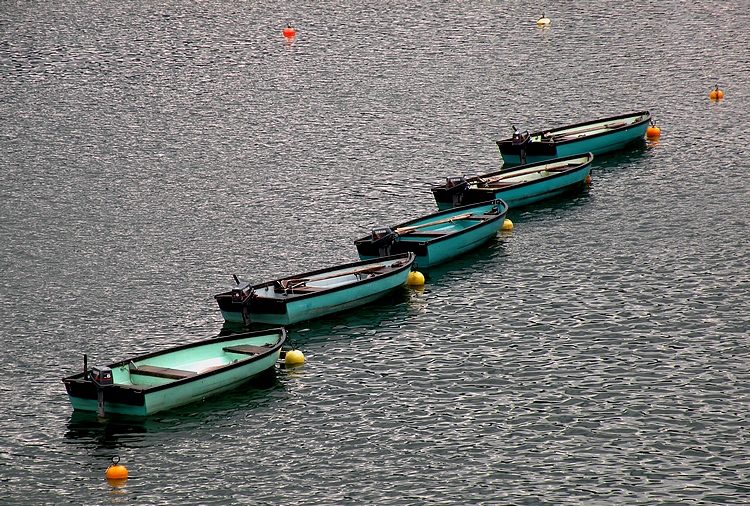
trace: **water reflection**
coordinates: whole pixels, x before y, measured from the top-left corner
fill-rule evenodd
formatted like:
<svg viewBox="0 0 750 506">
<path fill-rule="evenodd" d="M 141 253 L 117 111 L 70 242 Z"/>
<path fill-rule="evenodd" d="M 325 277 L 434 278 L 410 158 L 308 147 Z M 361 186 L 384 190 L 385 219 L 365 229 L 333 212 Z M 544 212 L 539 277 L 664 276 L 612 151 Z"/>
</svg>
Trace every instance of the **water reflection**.
<svg viewBox="0 0 750 506">
<path fill-rule="evenodd" d="M 514 230 L 517 234 L 521 229 L 524 222 L 546 221 L 552 219 L 561 214 L 569 211 L 574 208 L 582 206 L 588 203 L 590 198 L 590 189 L 588 184 L 582 186 L 550 199 L 517 209 L 510 209 L 506 217 L 514 222 Z"/>
<path fill-rule="evenodd" d="M 607 172 L 610 170 L 621 169 L 634 166 L 638 163 L 649 150 L 650 143 L 644 138 L 634 142 L 624 149 L 604 154 L 596 155 L 592 164 L 592 179 L 599 172 Z"/>
<path fill-rule="evenodd" d="M 511 236 L 513 232 L 500 231 L 494 239 L 476 249 L 461 256 L 451 261 L 426 269 L 423 273 L 425 276 L 425 291 L 429 291 L 432 285 L 441 285 L 445 282 L 450 283 L 452 277 L 467 275 L 471 272 L 484 270 L 489 268 L 497 263 L 499 259 L 506 255 L 505 246 L 505 241 Z"/>
<path fill-rule="evenodd" d="M 106 450 L 116 450 L 121 446 L 123 440 L 138 440 L 137 435 L 147 433 L 149 422 L 153 427 L 154 423 L 146 419 L 108 419 L 100 418 L 94 413 L 78 411 L 74 411 L 67 425 L 66 440 L 93 444 L 97 449 Z"/>
</svg>

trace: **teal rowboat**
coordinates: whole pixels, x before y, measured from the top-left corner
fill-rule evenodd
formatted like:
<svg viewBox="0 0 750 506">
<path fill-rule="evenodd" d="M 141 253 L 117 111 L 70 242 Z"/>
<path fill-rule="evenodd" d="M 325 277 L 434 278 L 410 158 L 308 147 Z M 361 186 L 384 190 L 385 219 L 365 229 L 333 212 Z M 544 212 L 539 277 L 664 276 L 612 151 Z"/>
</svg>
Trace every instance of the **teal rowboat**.
<svg viewBox="0 0 750 506">
<path fill-rule="evenodd" d="M 598 155 L 620 149 L 637 140 L 643 139 L 652 119 L 649 111 L 641 111 L 633 113 L 585 122 L 531 133 L 527 131 L 523 133 L 514 128 L 514 135 L 510 138 L 496 141 L 504 163 L 510 165 L 527 164 L 589 152 Z"/>
<path fill-rule="evenodd" d="M 201 400 L 206 397 L 233 389 L 266 371 L 273 368 L 279 359 L 287 335 L 283 327 L 266 331 L 240 333 L 180 346 L 128 359 L 105 366 L 88 369 L 86 356 L 84 354 L 84 372 L 62 379 L 74 410 L 98 412 L 100 416 L 116 415 L 145 416 Z"/>
<path fill-rule="evenodd" d="M 374 229 L 370 235 L 356 240 L 355 245 L 361 259 L 369 259 L 388 254 L 410 252 L 416 255 L 416 267 L 421 268 L 428 268 L 450 260 L 480 246 L 493 238 L 503 226 L 508 207 L 503 200 L 490 200 L 485 202 L 459 207 L 429 215 L 393 226 Z"/>
<path fill-rule="evenodd" d="M 248 282 L 242 282 L 235 276 L 236 285 L 231 290 L 214 296 L 226 322 L 257 323 L 276 325 L 289 325 L 357 307 L 375 301 L 393 290 L 405 285 L 415 259 L 413 254 L 405 253 L 388 257 L 336 266 L 277 279 L 254 285 Z"/>
<path fill-rule="evenodd" d="M 432 187 L 431 190 L 439 209 L 449 209 L 455 206 L 463 206 L 494 199 L 503 199 L 511 210 L 557 196 L 582 186 L 589 177 L 594 156 L 590 153 L 582 154 L 519 166 L 469 178 L 460 176 L 448 177 L 445 184 Z"/>
</svg>

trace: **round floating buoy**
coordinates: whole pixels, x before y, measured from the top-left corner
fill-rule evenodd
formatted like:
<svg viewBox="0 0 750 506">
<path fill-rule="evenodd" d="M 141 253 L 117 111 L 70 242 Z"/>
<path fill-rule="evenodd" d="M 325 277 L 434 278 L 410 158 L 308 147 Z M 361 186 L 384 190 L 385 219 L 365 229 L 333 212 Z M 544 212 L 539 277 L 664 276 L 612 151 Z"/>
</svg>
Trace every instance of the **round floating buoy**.
<svg viewBox="0 0 750 506">
<path fill-rule="evenodd" d="M 120 456 L 115 455 L 112 459 L 113 464 L 109 466 L 106 472 L 106 477 L 108 480 L 123 481 L 128 478 L 128 471 L 124 466 L 119 464 Z"/>
<path fill-rule="evenodd" d="M 646 131 L 646 134 L 647 138 L 652 139 L 658 138 L 660 135 L 660 128 L 653 124 L 651 125 L 653 126 L 648 127 Z"/>
<path fill-rule="evenodd" d="M 718 85 L 716 85 L 715 89 L 711 91 L 710 96 L 711 100 L 718 100 L 723 99 L 724 93 L 720 90 L 719 89 Z"/>
<path fill-rule="evenodd" d="M 409 275 L 407 281 L 407 285 L 412 286 L 420 286 L 424 285 L 425 281 L 424 275 L 417 271 L 412 271 Z"/>
<path fill-rule="evenodd" d="M 543 13 L 541 17 L 536 21 L 537 25 L 541 27 L 548 26 L 550 25 L 551 21 L 548 17 L 546 17 L 544 13 Z"/>
<path fill-rule="evenodd" d="M 292 26 L 290 23 L 283 31 L 283 34 L 287 39 L 292 38 L 296 35 L 296 31 Z"/>
<path fill-rule="evenodd" d="M 513 222 L 509 219 L 506 218 L 501 229 L 501 230 L 508 231 L 513 229 L 515 227 L 514 226 Z"/>
<path fill-rule="evenodd" d="M 585 179 L 585 183 L 588 184 L 591 182 L 591 177 L 589 173 Z"/>
<path fill-rule="evenodd" d="M 305 359 L 303 353 L 299 350 L 291 350 L 286 352 L 285 359 L 285 365 L 300 365 L 304 363 Z"/>
</svg>

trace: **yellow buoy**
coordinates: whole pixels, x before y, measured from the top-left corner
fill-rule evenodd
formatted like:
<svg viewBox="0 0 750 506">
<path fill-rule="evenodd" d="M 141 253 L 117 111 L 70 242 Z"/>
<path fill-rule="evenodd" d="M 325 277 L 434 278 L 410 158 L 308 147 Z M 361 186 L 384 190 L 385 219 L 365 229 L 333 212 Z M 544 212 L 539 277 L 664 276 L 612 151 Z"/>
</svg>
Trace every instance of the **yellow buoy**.
<svg viewBox="0 0 750 506">
<path fill-rule="evenodd" d="M 501 229 L 502 230 L 507 231 L 512 230 L 514 226 L 513 222 L 509 219 L 506 218 Z"/>
<path fill-rule="evenodd" d="M 112 457 L 112 465 L 110 465 L 106 471 L 106 477 L 108 480 L 123 481 L 128 478 L 128 472 L 125 466 L 119 464 L 120 457 L 116 455 Z"/>
<path fill-rule="evenodd" d="M 715 89 L 711 91 L 710 96 L 711 100 L 718 100 L 723 99 L 724 93 L 720 90 L 719 89 L 718 85 L 716 85 Z"/>
<path fill-rule="evenodd" d="M 291 350 L 285 353 L 285 365 L 299 365 L 303 364 L 305 359 L 303 353 L 299 350 Z"/>
<path fill-rule="evenodd" d="M 407 281 L 407 285 L 412 286 L 420 286 L 424 285 L 425 281 L 424 275 L 417 271 L 412 271 L 409 275 Z"/>
<path fill-rule="evenodd" d="M 544 12 L 541 17 L 536 21 L 537 25 L 541 27 L 545 26 L 549 26 L 551 22 L 551 20 L 545 16 Z"/>
</svg>

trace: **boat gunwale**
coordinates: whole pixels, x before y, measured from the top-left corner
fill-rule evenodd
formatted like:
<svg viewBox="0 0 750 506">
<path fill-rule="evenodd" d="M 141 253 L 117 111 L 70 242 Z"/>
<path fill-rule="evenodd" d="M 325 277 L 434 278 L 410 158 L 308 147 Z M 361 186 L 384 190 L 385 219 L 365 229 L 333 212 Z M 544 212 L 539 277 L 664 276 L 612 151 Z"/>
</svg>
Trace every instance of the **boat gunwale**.
<svg viewBox="0 0 750 506">
<path fill-rule="evenodd" d="M 258 361 L 280 350 L 287 338 L 287 330 L 282 327 L 232 334 L 215 338 L 172 347 L 118 361 L 107 365 L 111 369 L 122 367 L 134 362 L 145 360 L 192 348 L 197 348 L 201 346 L 239 340 L 267 335 L 276 335 L 277 342 L 265 352 L 223 365 L 217 368 L 202 372 L 198 372 L 194 375 L 158 385 L 142 385 L 116 384 L 104 386 L 105 389 L 114 387 L 137 391 L 145 394 L 186 384 L 242 367 Z M 90 371 L 86 371 L 62 378 L 62 382 L 66 384 L 74 382 L 79 383 L 88 383 L 93 381 L 86 378 Z"/>
</svg>

